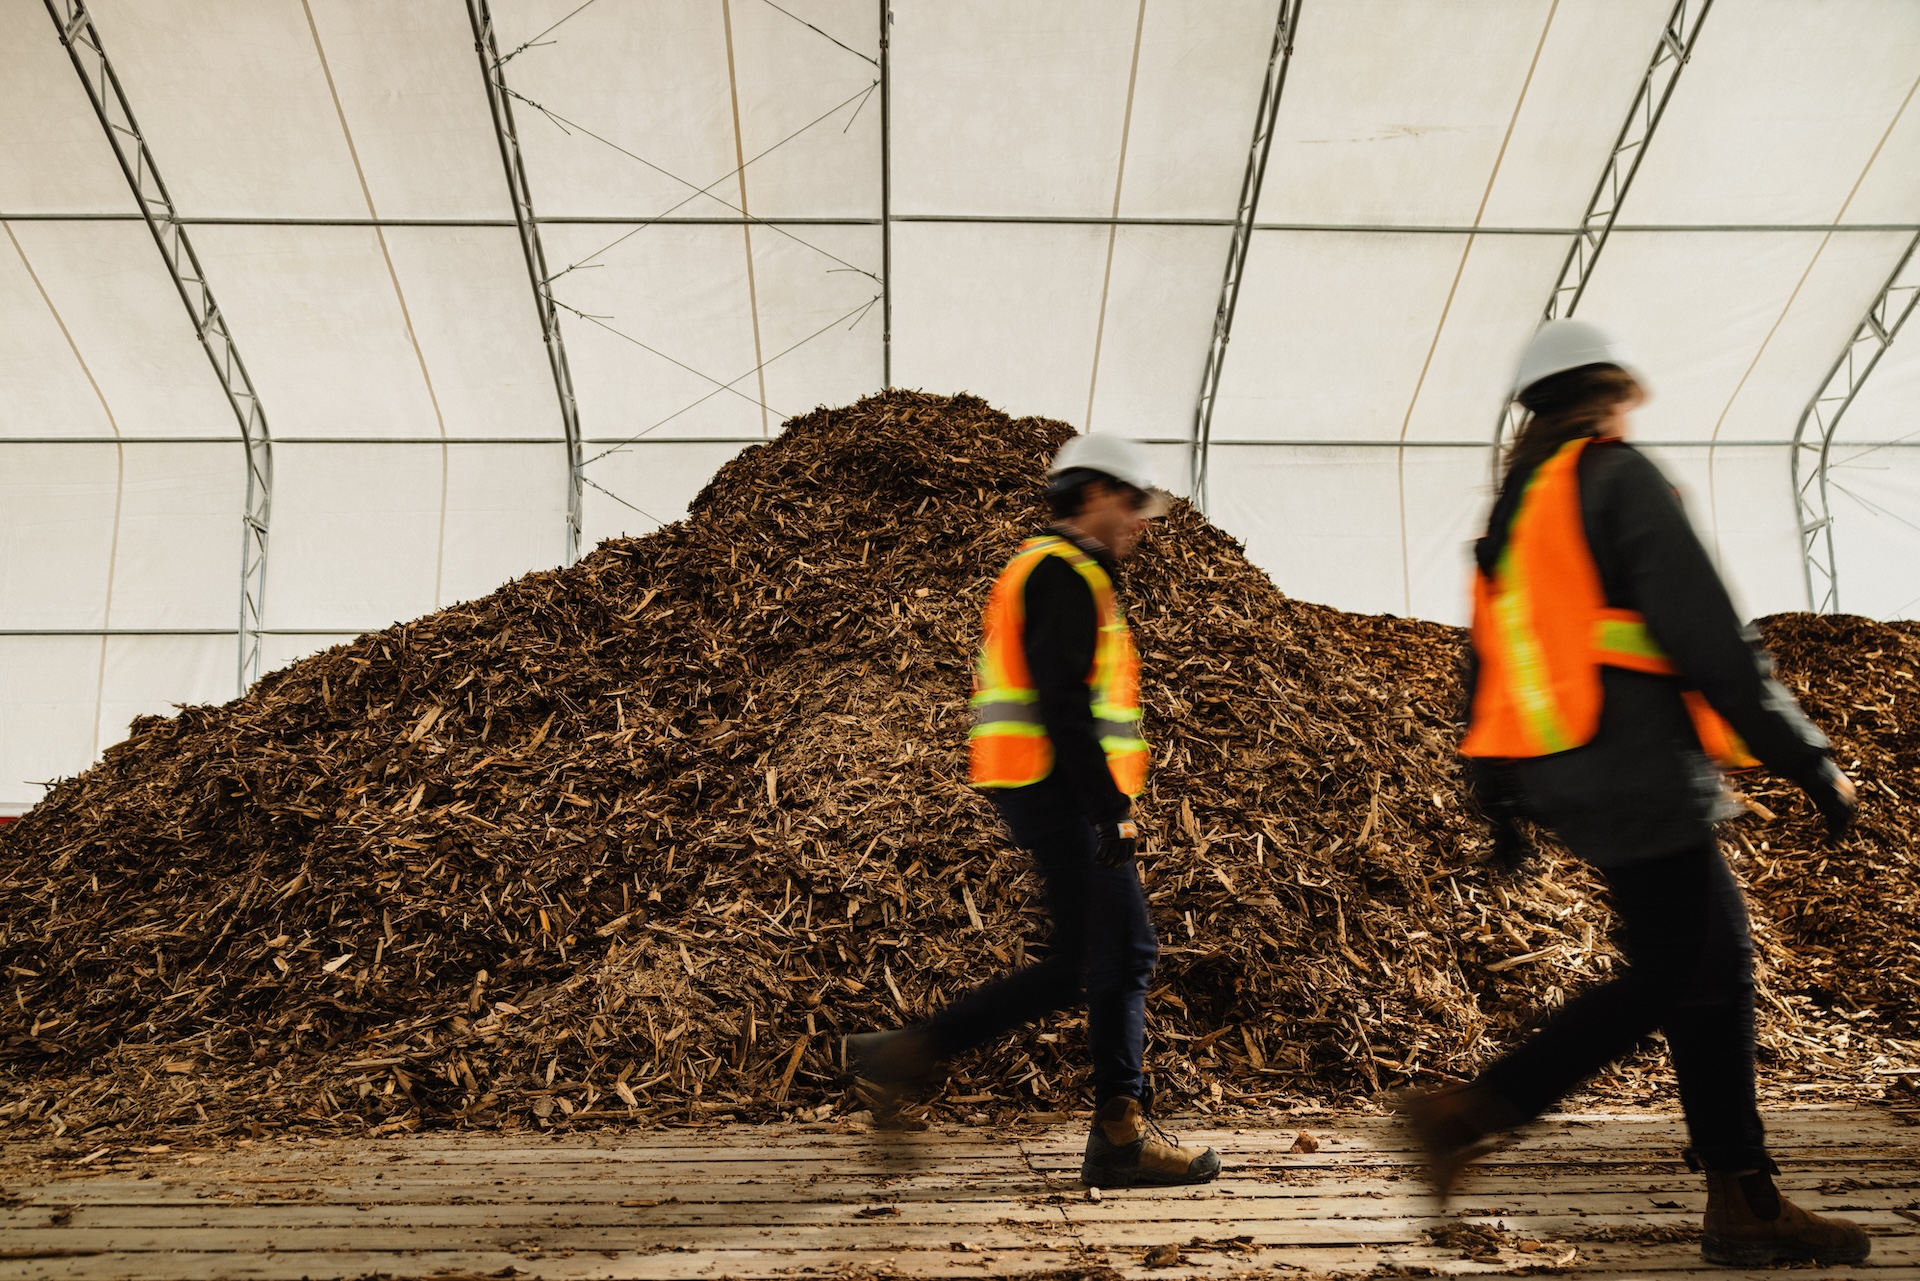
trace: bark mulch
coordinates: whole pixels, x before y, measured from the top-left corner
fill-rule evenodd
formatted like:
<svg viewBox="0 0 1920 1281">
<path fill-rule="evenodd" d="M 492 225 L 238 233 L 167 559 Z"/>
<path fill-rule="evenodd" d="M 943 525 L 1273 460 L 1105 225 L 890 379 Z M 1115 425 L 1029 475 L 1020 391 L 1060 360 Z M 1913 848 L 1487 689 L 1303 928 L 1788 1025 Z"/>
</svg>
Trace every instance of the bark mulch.
<svg viewBox="0 0 1920 1281">
<path fill-rule="evenodd" d="M 821 1116 L 853 1106 L 832 1058 L 839 1033 L 906 1021 L 1044 946 L 1035 882 L 963 775 L 969 667 L 986 590 L 1018 539 L 1043 523 L 1036 481 L 1066 425 L 1001 415 L 976 398 L 897 392 L 805 416 L 723 467 L 683 522 L 273 672 L 240 701 L 136 721 L 130 737 L 0 835 L 0 1135 L 95 1143 L 280 1130 Z M 1344 1100 L 1464 1071 L 1613 963 L 1593 878 L 1563 858 L 1528 880 L 1489 876 L 1453 754 L 1459 631 L 1418 621 L 1356 616 L 1286 598 L 1229 537 L 1181 504 L 1129 565 L 1123 592 L 1142 644 L 1153 769 L 1143 870 L 1166 952 L 1151 1001 L 1149 1059 L 1163 1100 L 1201 1109 Z M 1733 827 L 1728 848 L 1753 890 L 1763 962 L 1763 1074 L 1795 1097 L 1875 1097 L 1901 1084 L 1920 1044 L 1911 997 L 1920 966 L 1909 800 L 1920 793 L 1915 710 L 1920 628 L 1784 615 L 1766 622 L 1786 674 L 1834 736 L 1869 797 L 1859 836 L 1823 849 L 1810 808 L 1783 786 L 1747 781 L 1757 813 Z M 961 1061 L 934 1106 L 989 1119 L 1079 1104 L 1082 1021 L 1069 1017 Z M 1646 1059 L 1608 1079 L 1626 1092 L 1656 1080 Z"/>
</svg>

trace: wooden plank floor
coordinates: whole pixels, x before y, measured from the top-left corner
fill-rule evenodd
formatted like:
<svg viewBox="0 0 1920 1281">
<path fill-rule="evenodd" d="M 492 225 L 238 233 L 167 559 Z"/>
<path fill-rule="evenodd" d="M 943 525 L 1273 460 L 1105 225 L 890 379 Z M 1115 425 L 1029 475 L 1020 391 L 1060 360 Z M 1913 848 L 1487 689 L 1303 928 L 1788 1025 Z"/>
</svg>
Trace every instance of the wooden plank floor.
<svg viewBox="0 0 1920 1281">
<path fill-rule="evenodd" d="M 1129 1276 L 1563 1274 L 1599 1277 L 1733 1276 L 1701 1264 L 1696 1233 L 1704 1192 L 1678 1160 L 1684 1132 L 1671 1114 L 1556 1116 L 1483 1165 L 1444 1217 L 1425 1198 L 1410 1154 L 1390 1121 L 1375 1115 L 1321 1115 L 1189 1132 L 1226 1155 L 1223 1179 L 1203 1189 L 1108 1191 L 1096 1202 L 1078 1184 L 1079 1124 L 881 1135 L 850 1124 L 516 1135 L 443 1133 L 366 1140 L 245 1142 L 222 1150 L 76 1153 L 53 1161 L 0 1152 L 0 1279 L 482 1277 L 633 1278 L 977 1277 L 1109 1267 Z M 1777 1111 L 1768 1118 L 1787 1189 L 1804 1204 L 1853 1216 L 1874 1234 L 1874 1257 L 1863 1267 L 1817 1269 L 1819 1277 L 1920 1278 L 1920 1128 L 1881 1108 Z M 1290 1151 L 1302 1129 L 1319 1142 L 1316 1152 Z"/>
</svg>

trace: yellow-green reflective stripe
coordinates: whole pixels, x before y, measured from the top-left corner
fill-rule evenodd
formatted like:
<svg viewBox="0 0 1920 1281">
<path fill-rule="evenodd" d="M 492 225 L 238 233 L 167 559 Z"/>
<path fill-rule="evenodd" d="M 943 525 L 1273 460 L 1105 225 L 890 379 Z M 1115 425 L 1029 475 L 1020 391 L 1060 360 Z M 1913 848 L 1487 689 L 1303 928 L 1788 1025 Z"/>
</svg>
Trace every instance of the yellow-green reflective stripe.
<svg viewBox="0 0 1920 1281">
<path fill-rule="evenodd" d="M 1004 702 L 1011 703 L 1032 704 L 1038 701 L 1037 690 L 1001 687 L 983 690 L 969 697 L 970 705 L 977 708 L 988 704 Z"/>
<path fill-rule="evenodd" d="M 1511 543 L 1498 566 L 1499 580 L 1492 608 L 1510 660 L 1513 692 L 1520 712 L 1547 753 L 1559 752 L 1573 745 L 1552 694 L 1545 656 L 1530 625 L 1529 597 L 1523 584 L 1515 583 L 1510 567 Z"/>
<path fill-rule="evenodd" d="M 1667 656 L 1654 640 L 1644 622 L 1631 622 L 1624 620 L 1603 618 L 1596 620 L 1595 646 L 1600 650 L 1635 655 L 1658 660 L 1666 660 Z"/>
<path fill-rule="evenodd" d="M 969 738 L 998 736 L 1034 738 L 1045 737 L 1045 727 L 1036 723 L 1015 721 L 998 721 L 976 724 L 969 730 Z"/>
</svg>

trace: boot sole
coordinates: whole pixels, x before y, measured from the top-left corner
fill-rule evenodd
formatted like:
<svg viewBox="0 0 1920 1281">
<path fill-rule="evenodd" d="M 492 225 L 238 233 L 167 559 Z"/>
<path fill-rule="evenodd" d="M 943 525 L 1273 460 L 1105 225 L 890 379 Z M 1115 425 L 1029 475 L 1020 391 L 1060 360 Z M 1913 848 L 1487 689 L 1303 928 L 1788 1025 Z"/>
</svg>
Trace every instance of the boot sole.
<svg viewBox="0 0 1920 1281">
<path fill-rule="evenodd" d="M 1084 1166 L 1079 1177 L 1084 1187 L 1123 1188 L 1142 1186 L 1186 1186 L 1210 1183 L 1218 1178 L 1219 1170 L 1201 1175 L 1177 1175 L 1149 1170 L 1126 1170 L 1097 1169 Z"/>
<path fill-rule="evenodd" d="M 1788 1262 L 1812 1262 L 1824 1266 L 1861 1263 L 1872 1252 L 1870 1242 L 1857 1249 L 1829 1252 L 1823 1252 L 1807 1247 L 1781 1243 L 1736 1242 L 1707 1236 L 1702 1240 L 1702 1256 L 1707 1262 L 1725 1266 L 1762 1267 Z"/>
</svg>

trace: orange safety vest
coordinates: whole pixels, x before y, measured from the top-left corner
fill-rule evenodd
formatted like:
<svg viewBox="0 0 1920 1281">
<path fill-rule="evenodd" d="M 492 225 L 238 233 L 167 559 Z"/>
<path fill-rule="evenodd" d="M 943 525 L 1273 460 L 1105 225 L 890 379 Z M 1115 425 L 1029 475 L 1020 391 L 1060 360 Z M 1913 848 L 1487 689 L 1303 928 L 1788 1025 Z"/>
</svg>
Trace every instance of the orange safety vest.
<svg viewBox="0 0 1920 1281">
<path fill-rule="evenodd" d="M 1603 700 L 1600 667 L 1608 666 L 1666 676 L 1679 674 L 1637 611 L 1609 608 L 1584 530 L 1577 475 L 1578 460 L 1593 437 L 1570 440 L 1528 479 L 1494 572 L 1475 574 L 1471 638 L 1480 665 L 1469 728 L 1460 750 L 1469 757 L 1530 758 L 1569 750 L 1589 743 L 1597 732 Z M 1733 729 L 1692 689 L 1682 693 L 1703 748 L 1726 767 L 1740 769 L 1757 765 Z"/>
<path fill-rule="evenodd" d="M 1087 682 L 1092 693 L 1092 712 L 1109 769 L 1118 789 L 1131 798 L 1143 791 L 1149 750 L 1141 734 L 1137 652 L 1109 576 L 1100 563 L 1063 537 L 1050 535 L 1028 539 L 996 580 L 984 615 L 982 648 L 978 657 L 971 703 L 974 721 L 970 734 L 971 782 L 982 788 L 1025 786 L 1046 779 L 1053 769 L 1054 750 L 1043 723 L 1024 648 L 1024 588 L 1029 575 L 1048 556 L 1062 557 L 1087 581 L 1096 605 L 1098 640 Z"/>
</svg>

